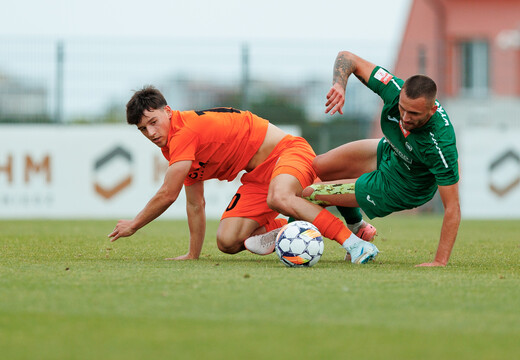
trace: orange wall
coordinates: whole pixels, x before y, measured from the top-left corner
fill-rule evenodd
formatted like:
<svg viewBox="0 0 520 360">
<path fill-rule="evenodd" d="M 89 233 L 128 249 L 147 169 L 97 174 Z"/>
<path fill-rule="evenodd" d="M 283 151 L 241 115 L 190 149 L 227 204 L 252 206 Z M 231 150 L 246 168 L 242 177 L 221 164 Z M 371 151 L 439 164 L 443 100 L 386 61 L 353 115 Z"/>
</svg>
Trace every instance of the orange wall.
<svg viewBox="0 0 520 360">
<path fill-rule="evenodd" d="M 456 96 L 459 88 L 460 68 L 458 52 L 458 45 L 460 41 L 471 39 L 478 39 L 487 40 L 490 46 L 490 84 L 492 95 L 520 95 L 520 49 L 509 49 L 505 50 L 498 47 L 495 41 L 498 34 L 504 30 L 520 29 L 520 0 L 414 0 L 412 4 L 409 17 L 394 71 L 399 76 L 405 78 L 420 71 L 419 63 L 419 49 L 424 49 L 426 56 L 425 69 L 424 73 L 430 76 L 436 80 L 440 89 L 440 96 Z"/>
</svg>

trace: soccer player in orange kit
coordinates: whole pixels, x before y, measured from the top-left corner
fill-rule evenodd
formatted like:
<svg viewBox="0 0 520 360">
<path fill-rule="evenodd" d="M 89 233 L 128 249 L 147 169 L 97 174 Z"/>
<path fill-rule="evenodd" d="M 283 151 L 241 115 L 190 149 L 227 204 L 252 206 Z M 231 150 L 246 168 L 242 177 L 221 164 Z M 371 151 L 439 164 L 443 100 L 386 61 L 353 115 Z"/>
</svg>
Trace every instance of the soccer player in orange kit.
<svg viewBox="0 0 520 360">
<path fill-rule="evenodd" d="M 205 235 L 206 225 L 204 191 L 204 180 L 215 178 L 231 181 L 243 170 L 247 171 L 241 178 L 242 184 L 222 216 L 217 233 L 217 247 L 225 253 L 234 254 L 247 249 L 255 254 L 265 255 L 273 252 L 276 233 L 288 220 L 277 218 L 278 213 L 313 223 L 325 237 L 335 240 L 347 250 L 353 263 L 364 263 L 373 259 L 379 252 L 374 245 L 357 237 L 336 217 L 326 209 L 301 198 L 303 189 L 314 182 L 316 175 L 311 165 L 316 154 L 303 138 L 289 135 L 267 121 L 249 112 L 230 108 L 217 108 L 200 111 L 180 111 L 172 110 L 159 90 L 150 85 L 135 93 L 127 104 L 127 123 L 136 125 L 139 131 L 161 149 L 169 164 L 163 184 L 139 214 L 132 220 L 119 220 L 113 232 L 108 235 L 112 241 L 129 236 L 162 214 L 177 198 L 184 184 L 186 195 L 187 220 L 190 232 L 189 252 L 172 260 L 197 259 L 200 255 Z M 372 226 L 365 223 L 361 227 Z"/>
</svg>

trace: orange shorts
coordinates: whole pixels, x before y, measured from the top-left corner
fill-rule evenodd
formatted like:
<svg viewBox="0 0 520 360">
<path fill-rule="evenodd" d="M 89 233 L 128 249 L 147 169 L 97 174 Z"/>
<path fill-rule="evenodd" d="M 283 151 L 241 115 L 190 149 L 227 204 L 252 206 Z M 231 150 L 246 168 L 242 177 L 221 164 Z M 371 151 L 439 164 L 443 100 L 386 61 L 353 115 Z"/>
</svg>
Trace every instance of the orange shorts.
<svg viewBox="0 0 520 360">
<path fill-rule="evenodd" d="M 271 180 L 278 175 L 283 174 L 288 174 L 297 178 L 303 189 L 313 183 L 316 177 L 316 174 L 312 166 L 312 162 L 316 155 L 311 147 L 304 138 L 287 135 L 276 146 L 266 160 L 250 172 L 243 175 L 241 179 L 242 184 L 237 191 L 223 215 L 221 219 L 232 217 L 243 217 L 252 219 L 262 226 L 277 217 L 279 213 L 269 208 L 266 201 L 269 187 Z"/>
</svg>

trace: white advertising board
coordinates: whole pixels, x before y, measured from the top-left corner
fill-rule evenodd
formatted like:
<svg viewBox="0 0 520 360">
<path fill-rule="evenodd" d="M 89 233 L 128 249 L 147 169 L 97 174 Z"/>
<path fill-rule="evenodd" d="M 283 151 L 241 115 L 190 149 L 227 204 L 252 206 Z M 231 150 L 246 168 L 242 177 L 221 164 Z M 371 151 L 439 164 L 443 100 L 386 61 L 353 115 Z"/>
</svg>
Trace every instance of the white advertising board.
<svg viewBox="0 0 520 360">
<path fill-rule="evenodd" d="M 0 218 L 8 219 L 25 218 L 132 218 L 141 210 L 160 187 L 168 164 L 159 149 L 136 130 L 135 126 L 124 125 L 74 126 L 30 125 L 0 125 Z M 239 177 L 232 182 L 210 180 L 205 182 L 206 213 L 208 218 L 219 219 L 240 185 Z M 185 219 L 185 193 L 181 191 L 179 198 L 161 217 Z M 300 129 L 296 127 L 284 127 L 286 132 L 299 136 Z"/>
<path fill-rule="evenodd" d="M 127 125 L 79 126 L 22 125 L 1 125 L 0 130 L 0 218 L 132 218 L 140 211 L 161 185 L 167 163 L 159 149 L 140 134 L 134 127 Z M 501 128 L 465 127 L 458 135 L 461 171 L 460 193 L 463 218 L 520 218 L 520 128 Z M 212 180 L 205 182 L 206 209 L 208 218 L 219 218 L 241 183 L 237 179 L 231 183 Z M 182 191 L 179 198 L 162 217 L 185 219 L 185 197 Z M 298 129 L 285 129 L 292 133 L 298 135 Z"/>
<path fill-rule="evenodd" d="M 461 198 L 461 210 L 464 218 L 498 218 L 502 219 L 520 218 L 520 127 L 468 127 L 458 133 L 459 150 L 461 169 L 460 194 Z"/>
<path fill-rule="evenodd" d="M 98 126 L 19 126 L 2 125 L 0 129 L 0 218 L 100 218 L 133 217 L 141 210 L 161 185 L 167 164 L 160 150 L 130 125 Z M 206 209 L 208 218 L 219 218 L 240 184 L 237 180 L 231 183 L 211 180 L 205 184 Z M 173 218 L 185 218 L 185 196 L 183 190 L 178 199 L 163 216 Z"/>
</svg>

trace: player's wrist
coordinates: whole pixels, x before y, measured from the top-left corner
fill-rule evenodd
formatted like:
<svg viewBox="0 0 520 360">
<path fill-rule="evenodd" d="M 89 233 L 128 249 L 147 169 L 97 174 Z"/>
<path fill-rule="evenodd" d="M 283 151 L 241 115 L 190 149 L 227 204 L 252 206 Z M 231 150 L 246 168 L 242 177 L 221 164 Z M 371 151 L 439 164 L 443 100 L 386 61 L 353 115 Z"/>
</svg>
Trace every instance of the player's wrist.
<svg viewBox="0 0 520 360">
<path fill-rule="evenodd" d="M 201 249 L 195 249 L 195 250 L 190 247 L 187 254 L 186 254 L 189 258 L 193 259 L 197 259 L 199 258 L 201 253 Z"/>
<path fill-rule="evenodd" d="M 139 226 L 139 224 L 136 220 L 135 218 L 134 220 L 132 220 L 129 224 L 129 226 L 133 233 L 137 232 L 142 226 Z"/>
<path fill-rule="evenodd" d="M 437 258 L 435 259 L 434 260 L 434 264 L 438 265 L 439 266 L 446 266 L 448 262 L 447 258 L 445 261 L 444 259 L 438 260 Z"/>
</svg>

